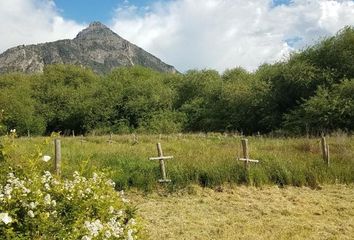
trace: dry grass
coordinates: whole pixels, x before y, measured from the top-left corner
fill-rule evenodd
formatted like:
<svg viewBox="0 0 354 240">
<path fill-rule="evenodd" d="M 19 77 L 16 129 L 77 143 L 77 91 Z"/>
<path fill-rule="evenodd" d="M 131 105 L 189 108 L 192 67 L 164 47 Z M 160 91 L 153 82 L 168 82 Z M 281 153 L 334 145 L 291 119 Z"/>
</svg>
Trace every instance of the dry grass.
<svg viewBox="0 0 354 240">
<path fill-rule="evenodd" d="M 320 190 L 312 190 L 308 188 L 297 188 L 293 187 L 281 188 L 274 186 L 270 187 L 256 188 L 243 186 L 227 187 L 216 191 L 207 188 L 191 187 L 183 191 L 172 194 L 167 197 L 157 193 L 146 195 L 131 192 L 127 194 L 132 202 L 138 206 L 138 213 L 142 216 L 147 232 L 151 239 L 267 239 L 354 239 L 354 185 L 326 185 Z"/>
</svg>

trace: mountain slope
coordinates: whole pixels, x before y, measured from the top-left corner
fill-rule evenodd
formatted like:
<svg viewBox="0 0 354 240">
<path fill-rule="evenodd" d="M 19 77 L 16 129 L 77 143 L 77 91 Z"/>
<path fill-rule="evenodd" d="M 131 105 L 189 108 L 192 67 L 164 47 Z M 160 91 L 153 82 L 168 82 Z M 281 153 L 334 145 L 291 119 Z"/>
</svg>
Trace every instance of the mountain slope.
<svg viewBox="0 0 354 240">
<path fill-rule="evenodd" d="M 99 22 L 92 22 L 87 29 L 82 30 L 73 40 L 62 40 L 34 45 L 22 45 L 9 49 L 0 55 L 0 73 L 12 72 L 16 71 L 29 73 L 34 72 L 42 72 L 45 65 L 54 64 L 70 64 L 79 65 L 91 68 L 96 72 L 102 74 L 107 73 L 116 67 L 140 65 L 146 67 L 162 72 L 176 72 L 175 68 L 163 62 L 156 57 L 124 39 Z"/>
</svg>

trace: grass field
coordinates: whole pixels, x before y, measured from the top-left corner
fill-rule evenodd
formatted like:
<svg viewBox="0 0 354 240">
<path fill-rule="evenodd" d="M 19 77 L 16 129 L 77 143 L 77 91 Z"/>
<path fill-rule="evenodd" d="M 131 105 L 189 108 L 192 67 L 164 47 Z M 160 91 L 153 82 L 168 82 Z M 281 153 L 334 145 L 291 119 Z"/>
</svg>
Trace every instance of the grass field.
<svg viewBox="0 0 354 240">
<path fill-rule="evenodd" d="M 229 240 L 244 239 L 311 239 L 315 240 L 326 239 L 345 239 L 349 240 L 354 238 L 354 185 L 326 185 L 320 190 L 315 190 L 304 187 L 293 187 L 279 188 L 275 186 L 260 188 L 242 186 L 230 187 L 224 187 L 222 192 L 217 192 L 208 188 L 192 187 L 172 194 L 167 197 L 156 193 L 145 195 L 131 192 L 128 196 L 138 208 L 138 214 L 142 216 L 146 231 L 150 239 L 196 239 L 202 240 L 207 239 Z"/>
<path fill-rule="evenodd" d="M 159 164 L 155 161 L 149 161 L 148 157 L 157 156 L 156 143 L 161 142 L 165 155 L 173 155 L 175 159 L 167 161 L 167 175 L 173 181 L 165 186 L 170 190 L 174 191 L 195 184 L 205 187 L 215 187 L 226 183 L 259 186 L 276 184 L 280 186 L 289 185 L 317 188 L 322 184 L 345 183 L 354 183 L 354 138 L 345 136 L 333 136 L 326 138 L 330 146 L 331 164 L 328 168 L 321 157 L 319 138 L 279 138 L 249 137 L 250 158 L 260 160 L 260 164 L 252 164 L 249 173 L 245 169 L 242 161 L 236 161 L 237 157 L 242 157 L 241 145 L 239 136 L 224 136 L 220 134 L 206 134 L 183 135 L 140 135 L 136 144 L 132 135 L 114 135 L 110 144 L 109 136 L 76 138 L 68 137 L 62 139 L 63 175 L 69 175 L 76 170 L 88 175 L 97 170 L 106 170 L 111 178 L 116 182 L 119 189 L 127 189 L 134 187 L 144 191 L 151 191 L 159 187 L 157 181 L 160 177 Z M 23 156 L 27 157 L 30 152 L 34 156 L 39 152 L 53 156 L 54 152 L 52 139 L 46 138 L 20 138 L 15 140 L 11 158 L 17 161 Z M 45 163 L 45 168 L 50 169 L 53 163 Z"/>
<path fill-rule="evenodd" d="M 132 204 L 136 206 L 147 236 L 153 239 L 353 239 L 354 233 L 354 138 L 341 135 L 326 137 L 330 147 L 331 163 L 329 167 L 322 161 L 319 138 L 283 138 L 249 137 L 250 158 L 259 159 L 261 163 L 251 165 L 249 172 L 245 170 L 243 163 L 236 159 L 242 156 L 240 136 L 224 136 L 220 134 L 180 134 L 178 135 L 140 135 L 137 142 L 132 135 L 115 135 L 109 142 L 109 136 L 67 137 L 61 137 L 62 147 L 62 167 L 63 177 L 70 175 L 76 170 L 89 177 L 94 171 L 105 171 L 116 183 L 117 189 L 125 189 Z M 40 171 L 52 169 L 53 161 L 45 162 L 39 160 L 41 155 L 54 155 L 53 138 L 38 137 L 28 138 L 2 139 L 7 143 L 4 151 L 9 161 L 26 171 Z M 159 164 L 155 161 L 149 161 L 148 157 L 157 156 L 156 143 L 161 142 L 165 155 L 173 155 L 175 159 L 167 161 L 167 173 L 172 182 L 164 185 L 157 182 L 160 177 Z"/>
</svg>

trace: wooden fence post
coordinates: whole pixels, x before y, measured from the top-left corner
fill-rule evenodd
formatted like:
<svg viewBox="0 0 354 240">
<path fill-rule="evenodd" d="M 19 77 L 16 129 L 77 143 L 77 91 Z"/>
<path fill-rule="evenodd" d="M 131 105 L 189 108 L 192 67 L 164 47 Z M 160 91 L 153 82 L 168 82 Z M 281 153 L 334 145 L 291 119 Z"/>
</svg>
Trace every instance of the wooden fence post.
<svg viewBox="0 0 354 240">
<path fill-rule="evenodd" d="M 326 142 L 326 138 L 323 136 L 322 135 L 321 142 L 322 156 L 325 163 L 329 166 L 330 162 L 329 147 L 329 146 Z"/>
<path fill-rule="evenodd" d="M 331 165 L 330 164 L 330 155 L 329 146 L 327 143 L 326 147 L 327 145 L 327 160 L 326 158 L 327 162 L 327 166 Z"/>
<path fill-rule="evenodd" d="M 54 168 L 55 172 L 59 177 L 61 174 L 61 144 L 60 139 L 56 139 L 54 140 L 55 146 L 55 155 Z"/>
</svg>

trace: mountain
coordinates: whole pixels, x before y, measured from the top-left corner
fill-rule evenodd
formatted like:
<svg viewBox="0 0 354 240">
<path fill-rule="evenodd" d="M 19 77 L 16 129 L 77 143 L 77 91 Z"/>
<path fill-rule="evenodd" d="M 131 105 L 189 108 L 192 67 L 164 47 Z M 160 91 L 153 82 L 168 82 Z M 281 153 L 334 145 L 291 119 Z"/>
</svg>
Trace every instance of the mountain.
<svg viewBox="0 0 354 240">
<path fill-rule="evenodd" d="M 13 72 L 24 72 L 28 73 L 37 72 L 42 72 L 45 65 L 56 64 L 73 64 L 88 67 L 100 74 L 108 73 L 114 68 L 122 66 L 130 66 L 139 65 L 153 69 L 162 72 L 177 72 L 174 67 L 163 62 L 158 58 L 147 52 L 137 46 L 122 38 L 100 22 L 92 22 L 87 29 L 82 30 L 73 40 L 62 40 L 34 45 L 22 45 L 9 49 L 0 55 L 0 73 Z"/>
</svg>

